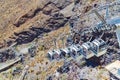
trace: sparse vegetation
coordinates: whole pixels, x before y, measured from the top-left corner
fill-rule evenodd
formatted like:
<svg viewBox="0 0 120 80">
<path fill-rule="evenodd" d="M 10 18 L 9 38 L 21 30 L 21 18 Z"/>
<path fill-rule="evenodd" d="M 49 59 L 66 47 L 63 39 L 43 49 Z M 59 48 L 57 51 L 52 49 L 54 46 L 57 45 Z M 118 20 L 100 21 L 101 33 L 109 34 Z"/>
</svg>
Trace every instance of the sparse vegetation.
<svg viewBox="0 0 120 80">
<path fill-rule="evenodd" d="M 109 80 L 109 75 L 107 71 L 103 70 L 101 66 L 96 67 L 94 68 L 88 67 L 80 68 L 75 64 L 71 65 L 71 67 L 72 67 L 70 71 L 66 73 L 60 74 L 57 76 L 55 76 L 55 72 L 58 68 L 59 67 L 64 64 L 64 60 L 58 60 L 50 61 L 46 58 L 46 54 L 49 49 L 56 48 L 56 47 L 53 43 L 53 39 L 55 38 L 57 43 L 57 47 L 59 48 L 63 48 L 60 38 L 65 36 L 64 40 L 66 43 L 66 36 L 71 33 L 69 33 L 69 24 L 67 18 L 62 14 L 57 14 L 58 12 L 71 3 L 72 0 L 67 0 L 69 1 L 64 2 L 65 0 L 17 0 L 2 0 L 0 3 L 1 8 L 0 9 L 1 13 L 0 14 L 1 17 L 0 22 L 0 41 L 5 45 L 7 45 L 7 40 L 11 39 L 9 40 L 13 41 L 8 43 L 20 42 L 24 42 L 26 43 L 31 42 L 36 42 L 36 46 L 38 46 L 35 52 L 37 54 L 33 57 L 31 57 L 25 56 L 24 62 L 23 64 L 17 63 L 20 65 L 15 65 L 15 67 L 19 67 L 19 68 L 23 69 L 26 64 L 30 67 L 26 76 L 25 80 L 45 80 L 47 76 L 48 77 L 52 77 L 54 76 L 53 80 L 77 80 L 83 78 L 87 79 L 88 78 L 91 80 L 97 80 L 101 79 L 105 80 Z M 78 22 L 77 29 L 80 29 L 84 27 L 89 26 L 91 22 L 87 23 L 84 19 L 90 21 L 91 17 L 89 20 L 87 17 L 83 18 L 83 14 L 84 14 L 90 10 L 93 6 L 93 4 L 100 3 L 100 1 L 94 0 L 81 0 L 80 11 L 82 16 L 80 16 L 80 22 Z M 12 80 L 18 80 L 18 77 L 22 74 L 20 73 L 19 73 L 14 76 L 10 73 L 12 73 L 12 68 L 2 73 L 0 73 L 0 80 L 9 80 L 13 78 L 15 78 Z M 32 44 L 28 45 L 29 44 L 25 44 L 20 46 L 15 46 L 16 51 L 18 47 L 32 46 Z M 78 65 L 81 66 L 85 64 L 84 62 L 80 61 L 79 61 Z M 15 21 L 20 25 L 17 27 L 14 25 Z M 42 33 L 42 38 L 37 38 L 41 35 Z M 65 58 L 69 58 L 68 54 L 67 56 L 66 54 Z M 81 22 L 83 19 L 83 25 Z M 85 73 L 84 75 L 81 73 Z M 3 43 L 6 42 L 6 44 Z M 18 22 L 21 21 L 20 23 Z M 66 24 L 64 23 L 67 22 Z"/>
</svg>

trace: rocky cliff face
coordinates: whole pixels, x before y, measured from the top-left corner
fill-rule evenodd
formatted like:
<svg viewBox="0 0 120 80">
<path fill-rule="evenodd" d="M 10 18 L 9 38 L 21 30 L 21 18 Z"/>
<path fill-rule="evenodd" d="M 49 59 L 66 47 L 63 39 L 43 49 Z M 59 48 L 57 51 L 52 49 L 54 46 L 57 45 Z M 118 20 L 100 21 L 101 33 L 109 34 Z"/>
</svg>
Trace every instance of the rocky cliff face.
<svg viewBox="0 0 120 80">
<path fill-rule="evenodd" d="M 29 1 L 27 0 L 23 1 L 15 0 L 15 2 L 9 1 L 10 2 L 13 4 L 16 3 L 17 5 L 22 7 L 22 3 L 23 4 L 25 4 L 29 6 L 27 3 L 28 2 L 30 3 L 28 4 L 32 4 L 37 5 L 25 11 L 24 9 L 21 9 L 23 13 L 19 14 L 15 14 L 17 15 L 13 18 L 10 19 L 14 19 L 8 23 L 10 24 L 6 23 L 9 25 L 3 25 L 2 26 L 0 30 L 2 31 L 0 32 L 4 32 L 2 30 L 2 28 L 7 28 L 4 31 L 6 37 L 3 37 L 2 33 L 0 38 L 2 41 L 0 43 L 0 49 L 1 47 L 10 46 L 12 43 L 17 42 L 17 44 L 21 44 L 30 42 L 34 40 L 34 38 L 35 38 L 44 33 L 46 33 L 59 28 L 59 27 L 64 26 L 64 24 L 68 21 L 68 17 L 66 17 L 62 14 L 58 12 L 63 9 L 74 1 L 70 0 L 35 0 L 37 1 L 31 0 Z M 12 12 L 11 12 L 12 15 L 16 13 Z M 23 7 L 28 8 L 24 6 L 23 6 Z M 3 22 L 4 24 L 6 21 Z M 4 0 L 3 3 L 5 3 Z M 20 2 L 24 1 L 23 2 L 23 3 Z M 9 28 L 12 27 L 12 29 Z M 14 8 L 13 5 L 12 7 Z M 11 25 L 10 27 L 8 26 Z M 19 5 L 20 3 L 21 5 Z M 11 16 L 10 14 L 9 16 Z M 8 31 L 8 32 L 5 32 L 7 31 Z M 8 33 L 9 32 L 9 36 Z M 6 3 L 7 5 L 7 2 Z M 19 4 L 18 3 L 19 1 Z M 9 8 L 8 9 L 9 11 Z M 1 23 L 2 24 L 2 21 Z"/>
<path fill-rule="evenodd" d="M 25 31 L 15 32 L 13 36 L 14 37 L 10 37 L 13 39 L 10 39 L 8 43 L 14 41 L 12 42 L 17 42 L 19 44 L 27 43 L 33 41 L 34 39 L 35 38 L 43 34 L 43 33 L 47 33 L 53 30 L 57 29 L 62 26 L 64 26 L 64 24 L 68 21 L 67 18 L 62 15 L 62 14 L 57 13 L 52 16 L 49 16 L 51 17 L 47 19 L 46 22 L 40 23 L 35 23 L 27 29 L 23 30 Z"/>
</svg>

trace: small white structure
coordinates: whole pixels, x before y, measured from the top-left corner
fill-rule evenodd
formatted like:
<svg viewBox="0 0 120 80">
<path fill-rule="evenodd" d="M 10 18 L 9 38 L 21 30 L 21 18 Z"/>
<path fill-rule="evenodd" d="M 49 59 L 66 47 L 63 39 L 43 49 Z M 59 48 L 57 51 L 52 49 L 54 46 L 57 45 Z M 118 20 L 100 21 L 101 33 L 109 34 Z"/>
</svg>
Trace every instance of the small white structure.
<svg viewBox="0 0 120 80">
<path fill-rule="evenodd" d="M 70 48 L 70 56 L 75 57 L 76 57 L 77 54 L 75 46 L 76 45 L 72 45 L 68 48 Z"/>
<path fill-rule="evenodd" d="M 50 52 L 49 50 L 47 54 L 49 59 L 52 60 L 54 59 L 54 55 L 55 51 L 54 50 L 50 50 Z"/>
<path fill-rule="evenodd" d="M 120 61 L 118 60 L 116 60 L 116 61 L 104 67 L 111 73 L 111 74 L 117 78 L 119 79 L 117 80 L 120 80 Z"/>
<path fill-rule="evenodd" d="M 92 40 L 93 48 L 92 47 L 94 54 L 98 57 L 106 53 L 107 51 L 107 47 L 106 42 L 101 39 L 95 39 L 93 42 Z"/>
<path fill-rule="evenodd" d="M 61 49 L 65 55 L 65 56 L 68 55 L 70 56 L 70 48 L 66 47 L 67 48 Z"/>
<path fill-rule="evenodd" d="M 86 59 L 88 59 L 94 56 L 93 52 L 92 51 L 92 46 L 90 45 L 93 45 L 89 42 L 85 42 L 87 43 L 82 44 L 82 48 L 81 51 L 82 49 L 81 54 L 83 54 L 83 57 L 84 55 Z"/>
<path fill-rule="evenodd" d="M 79 44 L 75 44 L 77 45 L 73 45 L 72 49 L 71 47 L 72 51 L 74 51 L 76 55 L 76 56 L 80 56 L 81 54 L 80 55 L 81 47 Z"/>
<path fill-rule="evenodd" d="M 58 50 L 55 50 L 54 58 L 56 59 L 59 58 L 59 59 L 62 58 L 62 53 L 61 49 L 56 49 Z"/>
<path fill-rule="evenodd" d="M 65 58 L 67 55 L 70 56 L 70 48 L 65 48 L 63 49 L 51 50 L 48 51 L 47 55 L 50 60 L 56 59 Z"/>
</svg>

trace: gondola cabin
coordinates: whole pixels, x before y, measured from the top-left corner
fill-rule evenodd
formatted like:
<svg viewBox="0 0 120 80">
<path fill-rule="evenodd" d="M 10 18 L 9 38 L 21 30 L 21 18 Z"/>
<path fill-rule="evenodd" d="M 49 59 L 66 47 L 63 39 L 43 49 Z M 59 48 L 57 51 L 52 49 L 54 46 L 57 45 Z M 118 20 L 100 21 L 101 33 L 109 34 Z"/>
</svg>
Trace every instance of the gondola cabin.
<svg viewBox="0 0 120 80">
<path fill-rule="evenodd" d="M 74 49 L 74 45 L 72 45 L 68 48 L 70 48 L 70 56 L 74 58 L 76 57 L 76 51 Z"/>
<path fill-rule="evenodd" d="M 56 59 L 61 59 L 64 55 L 63 56 L 64 52 L 60 49 L 56 49 L 58 50 L 55 50 L 55 56 L 54 54 L 55 58 Z"/>
<path fill-rule="evenodd" d="M 79 56 L 80 54 L 80 50 L 81 48 L 79 44 L 77 44 L 72 46 L 71 45 L 71 50 L 74 56 Z"/>
<path fill-rule="evenodd" d="M 89 42 L 85 42 L 87 43 L 82 44 L 82 49 L 81 54 L 87 59 L 88 59 L 94 56 L 93 52 L 91 47 L 93 47 L 90 45 L 93 45 Z"/>
<path fill-rule="evenodd" d="M 50 50 L 49 52 L 48 50 L 47 57 L 51 60 L 53 60 L 54 59 L 54 55 L 55 51 L 54 50 Z"/>
<path fill-rule="evenodd" d="M 48 55 L 47 53 L 49 59 L 51 60 L 55 59 L 59 59 L 61 54 L 60 50 L 52 50 L 48 51 Z"/>
<path fill-rule="evenodd" d="M 62 51 L 62 56 L 63 54 L 65 58 L 66 56 L 70 57 L 70 48 L 66 47 L 67 48 L 61 49 Z"/>
<path fill-rule="evenodd" d="M 95 55 L 98 57 L 106 53 L 107 51 L 107 47 L 106 42 L 101 39 L 94 39 L 96 40 L 92 41 L 93 45 L 93 50 L 95 51 Z"/>
<path fill-rule="evenodd" d="M 54 50 L 53 58 L 55 59 L 59 59 L 61 54 L 61 52 L 58 48 L 58 50 Z"/>
</svg>

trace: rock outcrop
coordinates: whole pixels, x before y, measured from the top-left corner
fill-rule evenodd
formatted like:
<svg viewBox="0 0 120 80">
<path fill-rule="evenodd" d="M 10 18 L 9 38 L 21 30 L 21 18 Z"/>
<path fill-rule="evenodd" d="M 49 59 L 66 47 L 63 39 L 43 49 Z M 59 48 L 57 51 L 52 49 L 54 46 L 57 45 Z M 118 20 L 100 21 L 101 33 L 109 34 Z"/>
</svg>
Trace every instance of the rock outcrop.
<svg viewBox="0 0 120 80">
<path fill-rule="evenodd" d="M 44 34 L 42 33 L 47 33 L 53 30 L 57 29 L 62 26 L 64 26 L 64 24 L 69 20 L 62 15 L 62 14 L 57 13 L 55 14 L 52 16 L 50 16 L 52 17 L 45 21 L 47 22 L 44 22 L 44 25 L 38 24 L 37 26 L 35 25 L 30 26 L 29 29 L 27 29 L 24 31 L 14 33 L 14 41 L 18 43 L 19 44 L 27 43 L 32 41 L 37 37 L 40 35 Z M 13 40 L 12 38 L 12 40 L 11 43 Z"/>
<path fill-rule="evenodd" d="M 18 27 L 22 24 L 23 24 L 29 19 L 34 17 L 41 9 L 39 8 L 35 8 L 37 9 L 32 9 L 28 12 L 25 14 L 21 16 L 15 21 L 14 25 L 17 27 Z"/>
<path fill-rule="evenodd" d="M 59 13 L 60 10 L 65 8 L 67 6 L 73 2 L 72 0 L 37 0 L 36 3 L 36 7 L 32 8 L 27 12 L 26 13 L 22 13 L 20 16 L 16 17 L 16 19 L 13 23 L 13 25 L 17 27 L 17 28 L 21 28 L 20 27 L 28 22 L 32 21 L 35 17 L 40 15 L 41 19 L 37 18 L 36 18 L 37 20 L 33 22 L 33 24 L 32 25 L 28 25 L 28 27 L 23 30 L 17 31 L 18 32 L 13 32 L 14 34 L 12 35 L 2 43 L 0 45 L 1 48 L 5 46 L 10 46 L 12 43 L 17 42 L 17 44 L 21 44 L 30 42 L 34 40 L 35 38 L 44 33 L 46 33 L 59 28 L 60 27 L 64 26 L 64 24 L 68 21 L 68 17 L 67 19 L 63 14 Z M 4 45 L 5 44 L 7 45 Z"/>
<path fill-rule="evenodd" d="M 42 0 L 41 5 L 38 6 L 34 9 L 32 9 L 26 13 L 19 17 L 18 18 L 14 23 L 15 26 L 18 27 L 23 24 L 29 19 L 34 17 L 35 15 L 41 11 L 44 13 L 42 14 L 50 15 L 52 13 L 57 12 L 69 5 L 72 1 L 64 0 L 56 0 L 48 1 L 50 0 L 46 1 L 47 0 L 43 1 Z"/>
<path fill-rule="evenodd" d="M 18 28 L 19 29 L 15 31 L 11 33 L 13 34 L 2 43 L 0 43 L 0 48 L 7 46 L 9 46 L 15 42 L 18 44 L 22 44 L 31 42 L 32 41 L 37 37 L 43 34 L 43 33 L 47 33 L 51 31 L 59 28 L 63 26 L 64 26 L 64 25 L 73 14 L 72 12 L 69 12 L 74 6 L 73 0 L 37 0 L 35 1 L 36 5 L 36 6 L 26 11 L 28 12 L 22 13 L 19 17 L 19 14 L 16 18 L 15 16 L 16 20 L 13 22 L 12 26 L 13 24 L 15 28 Z M 92 7 L 91 5 L 86 5 L 81 7 L 85 8 L 82 11 L 82 8 L 80 13 L 84 12 L 83 13 L 83 14 L 89 11 Z M 79 3 L 81 4 L 80 6 L 84 3 Z M 19 28 L 20 28 L 21 28 L 20 31 Z"/>
</svg>

